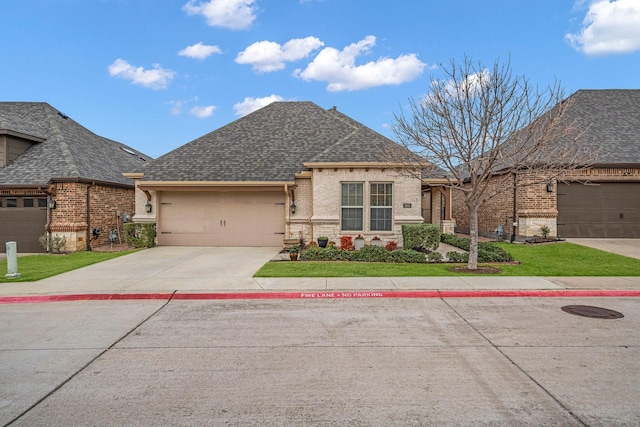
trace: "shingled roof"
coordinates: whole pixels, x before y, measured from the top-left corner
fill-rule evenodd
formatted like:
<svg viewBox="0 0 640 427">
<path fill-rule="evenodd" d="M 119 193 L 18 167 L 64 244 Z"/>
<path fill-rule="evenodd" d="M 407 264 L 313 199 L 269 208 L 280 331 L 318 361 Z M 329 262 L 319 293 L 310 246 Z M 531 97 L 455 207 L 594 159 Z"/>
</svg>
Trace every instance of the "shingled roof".
<svg viewBox="0 0 640 427">
<path fill-rule="evenodd" d="M 580 139 L 584 144 L 600 148 L 600 157 L 596 163 L 609 165 L 640 164 L 640 90 L 579 90 L 570 96 L 573 103 L 567 112 L 568 118 L 577 120 L 587 129 Z"/>
<path fill-rule="evenodd" d="M 311 102 L 275 102 L 176 149 L 137 170 L 144 173 L 143 181 L 243 181 L 280 182 L 293 181 L 295 173 L 305 170 L 304 162 L 385 162 L 383 149 L 394 142 L 332 108 L 326 110 Z"/>
<path fill-rule="evenodd" d="M 124 177 L 122 173 L 140 167 L 143 162 L 152 159 L 121 143 L 98 136 L 46 103 L 38 102 L 0 102 L 0 133 L 18 136 L 35 143 L 8 166 L 0 167 L 0 185 L 46 185 L 52 178 L 79 179 L 93 180 L 112 183 L 133 185 L 133 180 Z"/>
</svg>

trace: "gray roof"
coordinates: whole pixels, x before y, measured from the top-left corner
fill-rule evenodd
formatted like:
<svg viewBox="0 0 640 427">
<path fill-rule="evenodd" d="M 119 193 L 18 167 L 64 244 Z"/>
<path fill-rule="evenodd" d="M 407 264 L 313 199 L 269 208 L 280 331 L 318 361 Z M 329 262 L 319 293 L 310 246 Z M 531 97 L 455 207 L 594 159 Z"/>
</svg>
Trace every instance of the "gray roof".
<svg viewBox="0 0 640 427">
<path fill-rule="evenodd" d="M 601 148 L 600 156 L 596 164 L 640 164 L 640 90 L 579 90 L 569 97 L 573 102 L 568 111 L 568 118 L 577 120 L 588 128 L 580 140 L 586 144 Z"/>
<path fill-rule="evenodd" d="M 385 162 L 384 149 L 394 142 L 334 109 L 326 110 L 311 102 L 275 102 L 176 149 L 137 170 L 144 173 L 144 181 L 262 181 L 271 182 L 293 181 L 295 173 L 305 170 L 303 162 Z"/>
<path fill-rule="evenodd" d="M 0 167 L 0 185 L 46 185 L 51 178 L 83 179 L 122 184 L 133 184 L 133 180 L 123 177 L 121 173 L 137 169 L 146 160 L 152 159 L 121 143 L 98 136 L 47 104 L 39 102 L 0 102 L 0 130 L 22 135 L 37 142 L 10 164 L 5 167 Z"/>
</svg>

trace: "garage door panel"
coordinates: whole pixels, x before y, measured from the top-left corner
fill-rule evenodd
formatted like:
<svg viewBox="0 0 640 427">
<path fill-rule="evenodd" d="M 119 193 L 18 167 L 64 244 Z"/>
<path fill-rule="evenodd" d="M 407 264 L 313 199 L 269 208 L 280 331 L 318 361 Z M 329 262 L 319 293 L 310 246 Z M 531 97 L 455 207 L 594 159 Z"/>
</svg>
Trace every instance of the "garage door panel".
<svg viewBox="0 0 640 427">
<path fill-rule="evenodd" d="M 558 216 L 557 221 L 559 237 L 624 238 L 640 238 L 640 183 L 603 183 L 596 185 L 585 185 L 578 183 L 563 183 L 558 186 Z"/>
<path fill-rule="evenodd" d="M 230 246 L 279 246 L 283 245 L 285 208 L 283 192 L 165 192 L 161 194 L 162 201 L 159 216 L 159 227 L 158 244 L 163 245 Z"/>
<path fill-rule="evenodd" d="M 39 236 L 44 235 L 47 215 L 46 209 L 40 208 L 2 208 L 0 211 L 0 243 L 1 247 L 0 252 L 5 252 L 5 243 L 9 241 L 16 241 L 18 252 L 23 253 L 38 253 L 45 252 L 39 242 Z"/>
</svg>

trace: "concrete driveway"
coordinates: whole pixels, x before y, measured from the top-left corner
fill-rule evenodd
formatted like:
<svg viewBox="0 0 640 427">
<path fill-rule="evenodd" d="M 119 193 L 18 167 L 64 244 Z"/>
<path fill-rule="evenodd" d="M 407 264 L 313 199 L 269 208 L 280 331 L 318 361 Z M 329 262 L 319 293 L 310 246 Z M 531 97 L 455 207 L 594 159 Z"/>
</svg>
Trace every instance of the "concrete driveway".
<svg viewBox="0 0 640 427">
<path fill-rule="evenodd" d="M 589 247 L 626 256 L 640 259 L 640 239 L 615 239 L 593 238 L 569 238 L 567 241 Z"/>
<path fill-rule="evenodd" d="M 117 292 L 138 291 L 171 292 L 177 290 L 210 290 L 214 288 L 231 289 L 261 289 L 252 278 L 253 274 L 276 255 L 282 248 L 268 247 L 173 247 L 165 246 L 140 251 L 28 284 L 21 283 L 3 284 L 6 293 L 9 286 L 23 292 L 26 285 L 34 289 L 29 293 L 80 292 L 89 292 L 108 291 Z"/>
</svg>

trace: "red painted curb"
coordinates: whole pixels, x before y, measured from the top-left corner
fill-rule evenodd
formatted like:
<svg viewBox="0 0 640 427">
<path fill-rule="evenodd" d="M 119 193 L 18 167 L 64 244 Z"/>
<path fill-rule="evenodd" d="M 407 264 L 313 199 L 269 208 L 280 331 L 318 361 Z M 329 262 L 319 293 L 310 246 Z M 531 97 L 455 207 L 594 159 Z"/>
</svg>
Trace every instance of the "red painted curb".
<svg viewBox="0 0 640 427">
<path fill-rule="evenodd" d="M 473 290 L 469 291 L 445 290 L 432 290 L 428 291 L 352 291 L 276 292 L 245 292 L 223 293 L 142 293 L 120 294 L 77 294 L 12 296 L 0 297 L 0 304 L 42 303 L 49 302 L 89 301 L 152 300 L 237 300 L 260 299 L 330 299 L 395 298 L 527 298 L 590 297 L 640 297 L 640 290 Z"/>
</svg>

